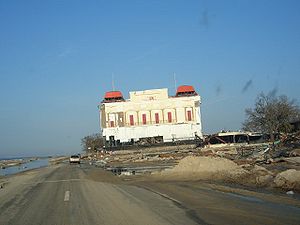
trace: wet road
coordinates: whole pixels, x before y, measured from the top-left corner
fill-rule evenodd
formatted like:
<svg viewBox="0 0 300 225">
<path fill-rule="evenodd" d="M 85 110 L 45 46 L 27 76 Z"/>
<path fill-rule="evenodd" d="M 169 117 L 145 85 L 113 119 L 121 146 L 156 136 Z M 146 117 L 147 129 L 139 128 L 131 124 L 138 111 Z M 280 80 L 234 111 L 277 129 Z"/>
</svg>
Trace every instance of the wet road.
<svg viewBox="0 0 300 225">
<path fill-rule="evenodd" d="M 88 165 L 68 165 L 66 164 L 53 169 L 48 169 L 41 170 L 41 174 L 26 179 L 19 184 L 11 187 L 7 186 L 3 191 L 8 193 L 0 195 L 0 224 L 23 225 L 41 224 L 46 225 L 60 224 L 69 225 L 84 224 L 88 225 L 101 224 L 113 225 L 120 224 L 128 225 L 139 224 L 151 224 L 155 225 L 162 224 L 196 224 L 200 222 L 186 214 L 186 211 L 175 205 L 174 202 L 150 191 L 133 186 L 111 184 L 102 182 L 97 182 L 89 179 L 88 172 Z"/>
<path fill-rule="evenodd" d="M 228 190 L 212 185 L 206 185 L 200 182 L 188 182 L 152 181 L 146 180 L 142 181 L 124 182 L 110 173 L 98 168 L 93 167 L 87 164 L 75 165 L 62 164 L 28 172 L 8 178 L 7 183 L 0 191 L 0 224 L 23 225 L 54 225 L 89 225 L 93 224 L 118 225 L 150 224 L 148 225 L 171 224 L 185 225 L 194 224 L 300 224 L 300 208 L 299 200 L 278 195 L 254 193 L 256 197 L 251 196 L 246 190 L 244 194 L 238 194 Z"/>
</svg>

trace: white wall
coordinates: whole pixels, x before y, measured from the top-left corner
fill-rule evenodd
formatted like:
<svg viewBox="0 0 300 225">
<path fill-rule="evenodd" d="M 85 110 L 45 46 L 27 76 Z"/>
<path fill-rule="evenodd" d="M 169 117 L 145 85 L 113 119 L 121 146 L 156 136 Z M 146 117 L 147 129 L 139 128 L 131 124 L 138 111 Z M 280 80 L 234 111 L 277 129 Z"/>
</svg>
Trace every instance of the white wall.
<svg viewBox="0 0 300 225">
<path fill-rule="evenodd" d="M 174 137 L 176 141 L 177 140 L 188 139 L 195 139 L 195 133 L 202 138 L 202 134 L 200 124 L 196 125 L 197 124 L 185 124 L 167 125 L 163 125 L 155 125 L 147 126 L 129 127 L 107 128 L 103 130 L 103 136 L 106 136 L 106 140 L 109 140 L 109 136 L 114 136 L 114 140 L 119 140 L 122 142 L 129 142 L 132 138 L 137 141 L 140 138 L 146 137 L 163 136 L 164 142 L 170 142 Z"/>
</svg>

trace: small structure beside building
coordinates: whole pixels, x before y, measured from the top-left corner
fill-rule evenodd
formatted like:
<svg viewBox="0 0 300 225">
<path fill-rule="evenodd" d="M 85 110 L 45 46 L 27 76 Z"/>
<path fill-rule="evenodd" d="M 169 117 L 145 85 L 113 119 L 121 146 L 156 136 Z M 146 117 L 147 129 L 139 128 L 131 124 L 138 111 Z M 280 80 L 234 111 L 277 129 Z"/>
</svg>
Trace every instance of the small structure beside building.
<svg viewBox="0 0 300 225">
<path fill-rule="evenodd" d="M 200 109 L 201 99 L 192 86 L 179 86 L 175 96 L 169 96 L 167 88 L 138 91 L 134 91 L 129 93 L 130 98 L 126 101 L 120 91 L 112 91 L 106 93 L 103 100 L 99 106 L 100 112 L 100 123 L 102 130 L 102 134 L 106 141 L 106 146 L 120 146 L 128 144 L 139 144 L 141 145 L 154 143 L 171 142 L 185 140 L 193 140 L 196 138 L 202 138 L 201 113 Z"/>
<path fill-rule="evenodd" d="M 207 145 L 222 144 L 249 143 L 261 143 L 266 141 L 268 137 L 268 135 L 260 133 L 254 132 L 243 132 L 237 131 L 233 132 L 227 131 L 222 131 L 222 132 L 214 134 L 208 135 L 205 139 L 205 144 Z"/>
</svg>

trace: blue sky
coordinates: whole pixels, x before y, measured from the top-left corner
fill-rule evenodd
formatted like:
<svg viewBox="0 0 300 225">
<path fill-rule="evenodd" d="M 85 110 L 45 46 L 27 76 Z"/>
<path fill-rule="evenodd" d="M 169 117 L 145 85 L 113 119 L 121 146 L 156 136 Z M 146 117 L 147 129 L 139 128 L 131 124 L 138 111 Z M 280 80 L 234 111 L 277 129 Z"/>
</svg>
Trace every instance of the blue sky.
<svg viewBox="0 0 300 225">
<path fill-rule="evenodd" d="M 275 89 L 278 94 L 285 94 L 299 103 L 300 69 L 300 1 L 233 0 L 229 1 L 166 1 L 141 1 L 15 1 L 0 1 L 0 157 L 27 155 L 54 155 L 81 151 L 80 140 L 85 135 L 99 132 L 99 123 L 97 107 L 105 92 L 112 89 L 111 80 L 114 73 L 115 87 L 128 97 L 128 91 L 168 87 L 170 95 L 175 94 L 173 76 L 175 72 L 178 85 L 183 84 L 193 85 L 202 97 L 202 110 L 203 128 L 206 133 L 216 132 L 222 129 L 237 130 L 245 118 L 244 110 L 248 107 L 252 107 L 256 97 L 261 91 L 268 92 Z"/>
</svg>

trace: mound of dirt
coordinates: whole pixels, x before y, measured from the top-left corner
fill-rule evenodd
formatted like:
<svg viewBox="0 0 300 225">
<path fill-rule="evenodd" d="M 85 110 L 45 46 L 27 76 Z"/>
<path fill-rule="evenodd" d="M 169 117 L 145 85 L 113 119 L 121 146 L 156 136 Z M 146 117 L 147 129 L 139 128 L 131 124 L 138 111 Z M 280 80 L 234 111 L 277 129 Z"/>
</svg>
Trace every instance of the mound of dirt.
<svg viewBox="0 0 300 225">
<path fill-rule="evenodd" d="M 188 156 L 181 160 L 178 165 L 171 169 L 161 172 L 162 176 L 171 178 L 192 179 L 200 179 L 202 178 L 207 179 L 211 178 L 216 179 L 234 179 L 238 178 L 243 175 L 249 173 L 232 161 L 224 158 L 212 157 L 202 157 Z"/>
<path fill-rule="evenodd" d="M 277 175 L 274 180 L 274 182 L 276 186 L 277 187 L 285 189 L 300 190 L 300 170 L 290 169 L 288 170 L 287 170 L 278 174 Z"/>
</svg>

